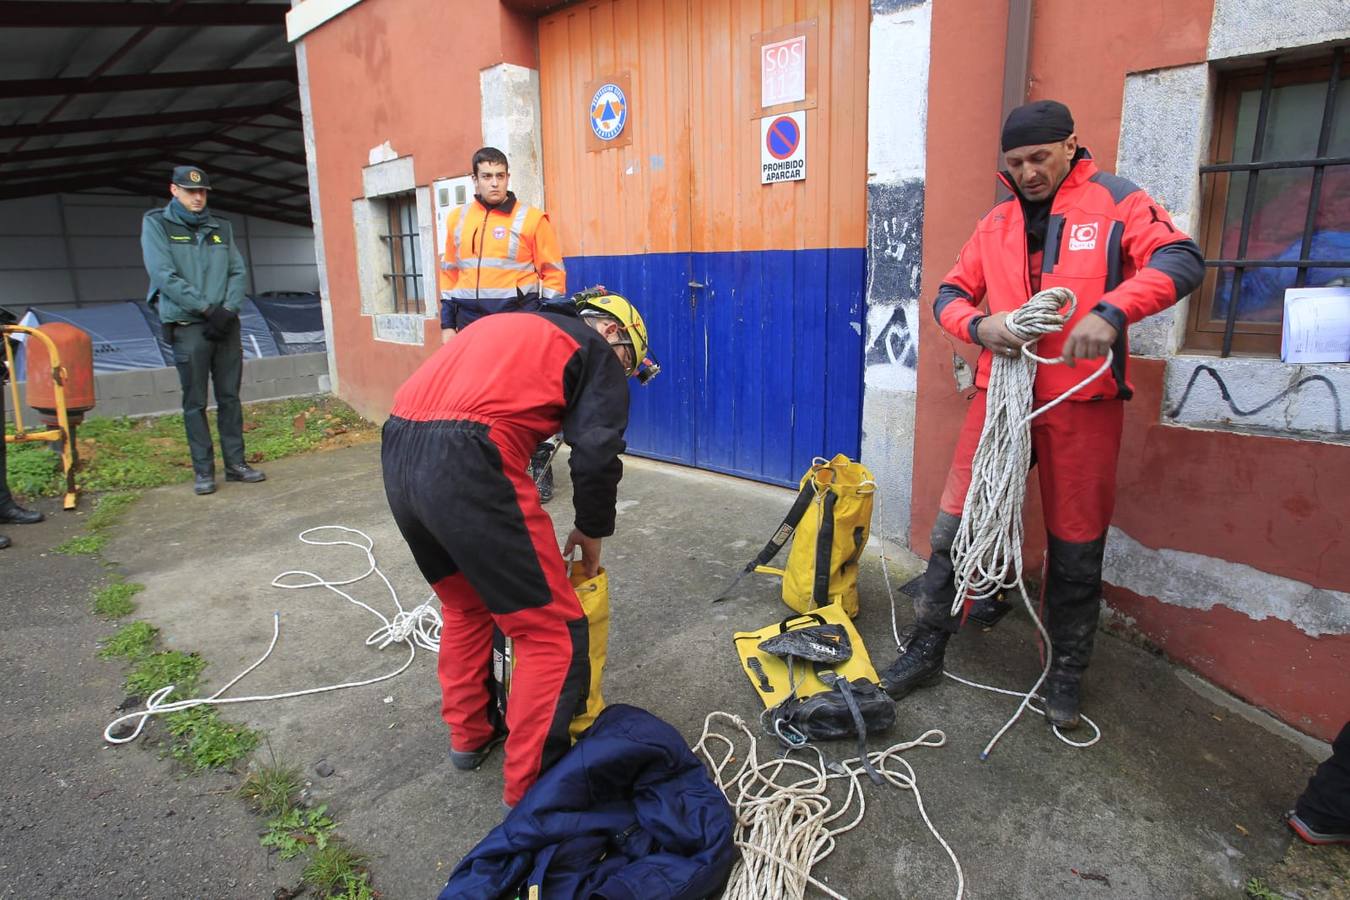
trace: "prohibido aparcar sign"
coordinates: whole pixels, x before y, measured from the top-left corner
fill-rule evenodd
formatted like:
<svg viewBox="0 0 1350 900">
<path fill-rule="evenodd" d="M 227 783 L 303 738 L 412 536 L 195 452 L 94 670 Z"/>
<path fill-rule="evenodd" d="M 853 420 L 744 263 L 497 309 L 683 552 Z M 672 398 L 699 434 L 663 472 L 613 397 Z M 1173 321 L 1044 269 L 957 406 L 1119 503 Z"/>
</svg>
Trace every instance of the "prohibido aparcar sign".
<svg viewBox="0 0 1350 900">
<path fill-rule="evenodd" d="M 804 180 L 806 176 L 806 111 L 799 111 L 761 118 L 761 184 L 767 184 L 778 182 Z"/>
</svg>

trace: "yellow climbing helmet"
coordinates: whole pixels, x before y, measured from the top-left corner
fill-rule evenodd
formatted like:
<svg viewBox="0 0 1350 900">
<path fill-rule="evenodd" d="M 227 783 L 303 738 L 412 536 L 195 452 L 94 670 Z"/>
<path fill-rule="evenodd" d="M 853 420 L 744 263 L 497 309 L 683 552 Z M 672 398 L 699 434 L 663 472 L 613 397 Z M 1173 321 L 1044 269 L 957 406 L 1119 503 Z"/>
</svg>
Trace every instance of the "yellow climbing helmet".
<svg viewBox="0 0 1350 900">
<path fill-rule="evenodd" d="M 640 383 L 645 385 L 660 372 L 660 366 L 651 355 L 649 335 L 644 320 L 636 308 L 627 298 L 609 291 L 600 285 L 580 292 L 573 297 L 582 316 L 598 314 L 608 316 L 620 324 L 619 343 L 628 345 L 632 348 L 634 361 L 627 374 L 636 377 Z"/>
</svg>

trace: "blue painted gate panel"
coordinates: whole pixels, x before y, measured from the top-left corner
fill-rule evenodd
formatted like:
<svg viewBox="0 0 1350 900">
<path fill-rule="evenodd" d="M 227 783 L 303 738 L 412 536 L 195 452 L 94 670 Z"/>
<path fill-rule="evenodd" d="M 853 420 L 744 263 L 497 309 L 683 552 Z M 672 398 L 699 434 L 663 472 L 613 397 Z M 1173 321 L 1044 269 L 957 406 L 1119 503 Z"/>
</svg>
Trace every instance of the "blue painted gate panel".
<svg viewBox="0 0 1350 900">
<path fill-rule="evenodd" d="M 780 484 L 795 484 L 812 458 L 842 452 L 856 458 L 859 452 L 862 390 L 864 251 L 860 249 L 655 254 L 567 258 L 568 282 L 572 290 L 600 283 L 634 300 L 646 318 L 663 374 L 647 387 L 634 387 L 629 442 L 632 453 Z"/>
</svg>

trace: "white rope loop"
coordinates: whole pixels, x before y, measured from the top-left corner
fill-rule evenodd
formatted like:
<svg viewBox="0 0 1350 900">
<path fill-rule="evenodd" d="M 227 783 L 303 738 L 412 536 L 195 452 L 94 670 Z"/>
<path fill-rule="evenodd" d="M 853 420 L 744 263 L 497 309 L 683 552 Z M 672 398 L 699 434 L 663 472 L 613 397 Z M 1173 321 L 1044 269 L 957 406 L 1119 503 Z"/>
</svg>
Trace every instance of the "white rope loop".
<svg viewBox="0 0 1350 900">
<path fill-rule="evenodd" d="M 866 812 L 862 759 L 855 757 L 827 766 L 822 753 L 812 745 L 804 749 L 815 752 L 816 762 L 785 756 L 760 761 L 757 737 L 741 717 L 718 711 L 708 715 L 694 753 L 703 755 L 714 778 L 731 803 L 736 816 L 735 841 L 743 854 L 733 869 L 722 900 L 762 900 L 769 897 L 798 900 L 810 886 L 837 900 L 847 898 L 811 874 L 811 870 L 833 851 L 838 836 L 858 826 Z M 956 900 L 964 896 L 964 873 L 953 850 L 934 826 L 922 801 L 913 768 L 900 754 L 915 747 L 938 748 L 947 742 L 942 731 L 929 730 L 918 738 L 867 754 L 868 759 L 892 787 L 914 791 L 916 804 L 925 823 L 954 864 L 957 878 Z M 832 782 L 844 781 L 848 787 L 842 802 L 837 804 L 828 792 Z M 730 734 L 715 729 L 716 720 L 722 720 Z M 749 740 L 744 752 L 738 754 L 739 739 Z"/>
<path fill-rule="evenodd" d="M 351 546 L 365 553 L 368 565 L 361 574 L 344 580 L 334 581 L 304 570 L 292 570 L 276 575 L 270 586 L 290 590 L 323 587 L 376 616 L 383 624 L 365 639 L 365 645 L 382 649 L 396 643 L 407 646 L 409 656 L 397 670 L 371 678 L 273 694 L 226 698 L 224 694 L 269 658 L 279 639 L 280 613 L 273 613 L 273 633 L 268 648 L 261 657 L 209 697 L 165 702 L 175 686 L 169 685 L 155 691 L 147 698 L 145 708 L 115 718 L 104 730 L 104 739 L 111 744 L 127 743 L 137 739 L 150 717 L 206 705 L 219 705 L 279 700 L 371 685 L 394 678 L 408 669 L 420 648 L 437 653 L 442 626 L 439 609 L 433 597 L 409 612 L 404 609 L 392 584 L 377 566 L 373 551 L 373 540 L 362 531 L 339 525 L 325 525 L 305 530 L 298 540 L 313 546 Z M 373 574 L 383 582 L 396 609 L 392 619 L 341 589 L 360 582 Z M 314 539 L 310 536 L 328 529 L 356 536 L 359 540 L 338 538 L 327 540 Z M 133 730 L 124 736 L 113 735 L 126 722 L 135 722 Z"/>
<path fill-rule="evenodd" d="M 979 602 L 1016 587 L 1045 645 L 1045 660 L 1040 676 L 1028 692 L 1010 691 L 983 685 L 946 673 L 963 684 L 1022 698 L 1017 710 L 980 753 L 983 760 L 1028 707 L 1043 716 L 1044 710 L 1031 704 L 1033 700 L 1045 702 L 1038 692 L 1050 672 L 1052 654 L 1050 638 L 1025 589 L 1022 550 L 1024 536 L 1023 507 L 1032 455 L 1031 420 L 1060 404 L 1108 370 L 1114 357 L 1109 350 L 1102 364 L 1092 374 L 1047 404 L 1034 408 L 1034 386 L 1037 364 L 1062 364 L 1064 358 L 1048 359 L 1036 355 L 1033 348 L 1044 335 L 1060 332 L 1076 311 L 1076 297 L 1068 287 L 1054 287 L 1039 292 L 1005 318 L 1005 326 L 1025 343 L 1019 356 L 993 356 L 986 396 L 986 412 L 963 511 L 950 552 L 954 571 L 955 592 L 951 609 L 952 616 L 961 616 L 965 601 Z M 1055 733 L 1062 741 L 1076 747 L 1088 747 L 1100 740 L 1100 729 L 1084 716 L 1097 735 L 1083 743 L 1072 741 L 1055 728 Z M 892 594 L 892 622 L 896 640 L 900 644 Z M 889 572 L 885 579 L 890 593 Z"/>
</svg>

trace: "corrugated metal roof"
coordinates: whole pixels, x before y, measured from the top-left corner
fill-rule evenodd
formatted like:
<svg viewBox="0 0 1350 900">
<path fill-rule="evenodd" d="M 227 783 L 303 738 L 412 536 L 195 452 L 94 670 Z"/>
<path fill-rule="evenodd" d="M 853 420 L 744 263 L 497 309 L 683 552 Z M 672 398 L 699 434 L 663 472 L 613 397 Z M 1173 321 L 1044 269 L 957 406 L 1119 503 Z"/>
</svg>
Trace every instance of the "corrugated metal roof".
<svg viewBox="0 0 1350 900">
<path fill-rule="evenodd" d="M 148 0 L 0 0 L 0 199 L 68 191 L 115 188 L 141 193 L 166 193 L 171 167 L 185 162 L 199 165 L 212 176 L 214 206 L 307 225 L 310 219 L 294 52 L 285 39 L 284 19 L 289 3 L 212 0 L 156 2 Z"/>
</svg>

